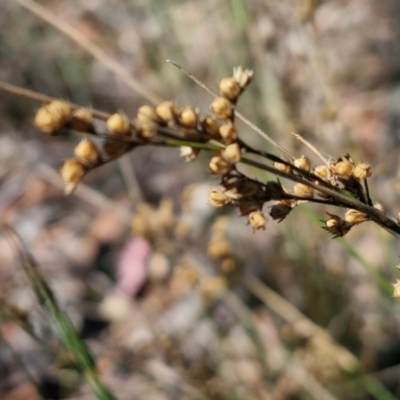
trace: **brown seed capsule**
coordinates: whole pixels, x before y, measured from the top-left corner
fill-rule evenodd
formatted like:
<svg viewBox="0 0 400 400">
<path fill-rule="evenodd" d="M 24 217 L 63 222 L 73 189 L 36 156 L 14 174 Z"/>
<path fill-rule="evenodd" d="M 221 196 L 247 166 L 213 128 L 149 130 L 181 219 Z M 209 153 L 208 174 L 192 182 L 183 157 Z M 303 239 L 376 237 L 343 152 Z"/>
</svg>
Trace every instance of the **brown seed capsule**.
<svg viewBox="0 0 400 400">
<path fill-rule="evenodd" d="M 292 169 L 289 165 L 278 162 L 274 162 L 274 166 L 277 170 L 290 174 L 292 173 Z"/>
<path fill-rule="evenodd" d="M 223 191 L 216 189 L 212 189 L 209 195 L 208 199 L 210 204 L 215 207 L 221 207 L 225 205 L 230 203 L 230 199 L 227 197 Z"/>
<path fill-rule="evenodd" d="M 282 186 L 279 182 L 269 181 L 268 181 L 265 188 L 265 192 L 269 199 L 274 200 L 280 200 L 286 195 L 285 191 Z"/>
<path fill-rule="evenodd" d="M 95 132 L 93 124 L 93 110 L 88 107 L 86 108 L 80 108 L 75 111 L 72 116 L 71 123 L 71 128 L 76 131 L 81 132 L 93 133 Z"/>
<path fill-rule="evenodd" d="M 288 204 L 284 203 L 279 203 L 271 207 L 270 214 L 271 217 L 279 222 L 283 221 L 291 211 L 292 210 L 292 206 Z"/>
<path fill-rule="evenodd" d="M 243 89 L 247 86 L 248 86 L 252 79 L 253 75 L 253 71 L 249 69 L 244 70 L 241 66 L 234 68 L 233 73 L 233 77 L 239 84 L 242 89 Z"/>
<path fill-rule="evenodd" d="M 250 213 L 248 217 L 248 222 L 253 228 L 253 230 L 260 230 L 260 229 L 264 230 L 266 229 L 267 217 L 260 211 L 255 211 L 251 213 Z"/>
<path fill-rule="evenodd" d="M 342 237 L 349 232 L 349 231 L 354 225 L 354 224 L 346 222 L 338 216 L 333 214 L 327 213 L 328 214 L 330 218 L 328 220 L 324 221 L 326 226 L 322 228 L 324 229 L 333 235 L 334 238 L 338 237 Z"/>
<path fill-rule="evenodd" d="M 129 134 L 130 130 L 130 122 L 128 118 L 125 114 L 121 113 L 115 113 L 108 118 L 106 122 L 106 125 L 110 133 L 114 135 L 125 135 Z"/>
<path fill-rule="evenodd" d="M 187 106 L 182 109 L 179 116 L 179 120 L 181 124 L 182 125 L 189 128 L 196 128 L 198 123 L 198 115 L 193 109 L 193 108 Z"/>
<path fill-rule="evenodd" d="M 294 160 L 294 162 L 293 162 L 295 166 L 296 167 L 303 170 L 308 171 L 306 172 L 310 171 L 311 166 L 309 158 L 305 156 L 301 156 L 300 158 Z"/>
<path fill-rule="evenodd" d="M 358 180 L 359 181 L 363 181 L 369 177 L 371 177 L 372 176 L 371 167 L 370 165 L 362 163 L 358 163 L 356 167 L 354 169 L 353 174 L 354 178 Z"/>
<path fill-rule="evenodd" d="M 92 166 L 96 164 L 100 159 L 100 153 L 96 145 L 92 141 L 87 139 L 83 139 L 74 149 L 74 153 L 77 158 L 87 166 Z"/>
<path fill-rule="evenodd" d="M 235 142 L 237 140 L 238 136 L 237 130 L 235 126 L 233 125 L 231 121 L 229 121 L 223 125 L 219 127 L 219 133 L 222 138 L 226 144 L 230 144 Z"/>
<path fill-rule="evenodd" d="M 180 149 L 180 156 L 186 159 L 184 160 L 187 162 L 193 161 L 196 158 L 200 151 L 199 149 L 195 149 L 189 146 L 181 146 Z"/>
<path fill-rule="evenodd" d="M 259 203 L 252 200 L 242 200 L 244 201 L 240 201 L 239 208 L 241 217 L 242 216 L 246 216 L 253 212 L 257 211 L 260 207 Z"/>
<path fill-rule="evenodd" d="M 233 117 L 233 108 L 231 104 L 226 98 L 222 97 L 217 97 L 212 101 L 211 106 L 211 110 L 215 117 L 222 120 L 227 120 Z"/>
<path fill-rule="evenodd" d="M 223 175 L 231 171 L 233 167 L 232 164 L 229 163 L 220 156 L 215 156 L 210 160 L 209 167 L 211 171 L 211 172 L 217 175 Z"/>
<path fill-rule="evenodd" d="M 201 120 L 201 125 L 204 131 L 209 135 L 215 137 L 219 137 L 219 130 L 220 126 L 219 125 L 214 118 L 210 117 L 206 117 L 202 119 Z"/>
<path fill-rule="evenodd" d="M 72 110 L 70 106 L 67 102 L 60 100 L 56 100 L 51 102 L 45 106 L 41 107 L 36 114 L 34 121 L 35 126 L 41 131 L 49 134 L 57 132 L 61 129 L 69 122 L 71 118 Z"/>
<path fill-rule="evenodd" d="M 85 166 L 79 161 L 75 159 L 67 159 L 60 170 L 60 174 L 62 178 L 66 184 L 65 188 L 65 192 L 67 195 L 73 192 L 73 191 L 84 176 L 86 172 Z"/>
<path fill-rule="evenodd" d="M 225 149 L 221 152 L 221 156 L 228 162 L 232 164 L 235 164 L 241 161 L 241 151 L 240 147 L 238 143 L 233 143 L 228 145 L 227 145 Z"/>
<path fill-rule="evenodd" d="M 295 195 L 301 197 L 309 198 L 313 197 L 314 193 L 314 189 L 305 184 L 300 183 L 296 183 L 294 186 L 293 190 Z"/>
<path fill-rule="evenodd" d="M 156 107 L 156 113 L 159 118 L 164 122 L 167 123 L 171 123 L 175 122 L 178 114 L 175 104 L 171 101 L 165 101 L 161 103 Z"/>
<path fill-rule="evenodd" d="M 228 78 L 224 78 L 220 81 L 219 86 L 219 90 L 221 95 L 229 100 L 233 102 L 236 102 L 242 90 L 241 86 L 240 85 L 234 78 L 230 77 Z"/>
<path fill-rule="evenodd" d="M 345 221 L 349 223 L 356 224 L 366 221 L 368 218 L 366 215 L 357 210 L 351 209 L 349 209 L 345 214 Z"/>
</svg>

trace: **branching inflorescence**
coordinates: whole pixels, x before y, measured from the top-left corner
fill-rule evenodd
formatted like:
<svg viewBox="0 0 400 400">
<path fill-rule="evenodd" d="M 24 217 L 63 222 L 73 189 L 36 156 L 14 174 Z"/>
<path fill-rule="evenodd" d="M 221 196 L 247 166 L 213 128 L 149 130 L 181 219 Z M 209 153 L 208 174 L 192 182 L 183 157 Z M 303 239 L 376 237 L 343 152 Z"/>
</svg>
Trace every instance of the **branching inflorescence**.
<svg viewBox="0 0 400 400">
<path fill-rule="evenodd" d="M 373 203 L 369 193 L 367 179 L 372 175 L 371 166 L 362 162 L 357 163 L 347 154 L 336 159 L 326 160 L 316 151 L 323 163 L 313 167 L 308 157 L 293 158 L 285 151 L 282 157 L 250 147 L 240 136 L 235 121 L 235 108 L 239 98 L 252 79 L 253 71 L 239 67 L 234 69 L 233 76 L 222 79 L 219 84 L 220 96 L 216 96 L 210 104 L 211 115 L 202 115 L 192 107 L 186 106 L 180 109 L 171 101 L 163 101 L 155 107 L 144 105 L 138 109 L 136 119 L 132 121 L 123 113 L 105 115 L 88 108 L 80 108 L 62 100 L 52 100 L 38 110 L 34 122 L 37 128 L 46 134 L 54 134 L 64 129 L 70 129 L 87 136 L 74 148 L 74 157 L 66 160 L 60 171 L 65 184 L 65 194 L 70 194 L 88 172 L 121 156 L 139 146 L 149 145 L 179 147 L 181 155 L 187 161 L 193 161 L 201 150 L 213 153 L 208 165 L 211 173 L 219 177 L 219 187 L 213 189 L 209 195 L 209 202 L 213 207 L 233 206 L 239 208 L 241 216 L 246 216 L 254 230 L 265 229 L 268 220 L 262 209 L 266 203 L 270 204 L 269 214 L 273 220 L 283 221 L 295 207 L 305 202 L 326 204 L 346 209 L 343 217 L 329 213 L 323 227 L 335 237 L 342 237 L 354 226 L 369 220 L 373 221 L 393 234 L 400 234 L 399 218 L 389 218 L 378 203 Z M 264 182 L 250 177 L 240 165 L 248 165 L 274 175 L 277 179 Z M 282 177 L 294 183 L 293 189 L 288 189 L 280 181 Z M 95 137 L 101 139 L 101 145 L 95 144 Z M 105 126 L 98 123 L 98 119 L 105 119 Z"/>
</svg>

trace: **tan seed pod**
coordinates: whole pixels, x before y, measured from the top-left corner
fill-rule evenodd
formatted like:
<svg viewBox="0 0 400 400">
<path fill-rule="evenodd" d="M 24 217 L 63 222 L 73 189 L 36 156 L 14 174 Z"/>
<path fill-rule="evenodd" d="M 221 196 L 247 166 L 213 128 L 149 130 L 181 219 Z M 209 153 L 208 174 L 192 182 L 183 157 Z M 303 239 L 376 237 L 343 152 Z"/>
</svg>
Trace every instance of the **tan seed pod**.
<svg viewBox="0 0 400 400">
<path fill-rule="evenodd" d="M 180 149 L 180 156 L 186 159 L 184 160 L 187 162 L 193 161 L 196 158 L 200 151 L 199 149 L 195 149 L 189 146 L 181 146 Z"/>
<path fill-rule="evenodd" d="M 228 77 L 230 78 L 224 78 L 220 81 L 219 86 L 219 90 L 221 95 L 229 100 L 233 102 L 236 102 L 242 90 L 241 86 L 240 85 L 233 77 Z"/>
<path fill-rule="evenodd" d="M 217 175 L 223 175 L 231 171 L 233 167 L 232 164 L 229 163 L 220 156 L 215 156 L 210 160 L 209 167 L 211 171 L 211 172 Z"/>
<path fill-rule="evenodd" d="M 226 144 L 230 144 L 235 142 L 237 140 L 238 136 L 237 130 L 235 126 L 233 125 L 231 121 L 228 121 L 228 122 L 221 126 L 220 126 L 219 130 L 219 134 Z"/>
<path fill-rule="evenodd" d="M 266 230 L 267 218 L 262 212 L 258 210 L 253 212 L 249 214 L 248 218 L 248 222 L 253 228 L 253 230 L 261 230 L 259 229 Z"/>
<path fill-rule="evenodd" d="M 215 117 L 221 120 L 227 120 L 232 118 L 233 114 L 233 108 L 231 104 L 226 98 L 222 97 L 217 97 L 212 101 L 211 106 L 211 110 Z"/>
<path fill-rule="evenodd" d="M 96 145 L 92 141 L 87 139 L 83 139 L 74 149 L 74 153 L 77 158 L 87 166 L 92 166 L 98 163 L 100 159 L 100 153 Z"/>
<path fill-rule="evenodd" d="M 278 162 L 274 162 L 274 166 L 277 170 L 290 174 L 292 173 L 292 169 L 289 165 Z"/>
<path fill-rule="evenodd" d="M 219 130 L 220 126 L 214 118 L 210 117 L 204 117 L 206 118 L 202 118 L 200 122 L 203 129 L 207 134 L 213 137 L 219 137 Z"/>
<path fill-rule="evenodd" d="M 157 130 L 159 121 L 158 116 L 154 108 L 148 105 L 144 105 L 139 108 L 137 112 L 137 118 L 139 125 L 143 131 L 141 135 L 143 137 L 150 137 L 153 135 L 149 133 Z"/>
<path fill-rule="evenodd" d="M 346 180 L 350 179 L 353 173 L 354 168 L 354 164 L 353 164 L 349 161 L 347 159 L 343 159 L 343 160 L 338 162 L 330 167 L 332 173 L 336 175 L 342 179 Z"/>
<path fill-rule="evenodd" d="M 328 179 L 329 175 L 329 171 L 327 166 L 323 165 L 320 165 L 316 167 L 314 171 L 314 175 L 315 175 L 320 178 L 324 180 Z"/>
<path fill-rule="evenodd" d="M 372 176 L 371 167 L 370 165 L 363 163 L 358 163 L 356 167 L 354 169 L 353 174 L 354 178 L 358 180 L 359 181 L 363 181 L 369 177 L 371 177 Z"/>
<path fill-rule="evenodd" d="M 301 197 L 309 198 L 313 197 L 314 193 L 314 189 L 305 184 L 300 183 L 296 183 L 294 186 L 293 190 L 295 195 Z"/>
<path fill-rule="evenodd" d="M 156 107 L 156 113 L 159 118 L 164 122 L 167 123 L 171 123 L 175 122 L 178 114 L 177 109 L 175 105 L 172 101 L 165 101 L 161 103 Z"/>
<path fill-rule="evenodd" d="M 349 223 L 354 224 L 360 223 L 365 221 L 369 218 L 366 215 L 357 210 L 351 209 L 349 209 L 345 214 L 345 221 Z"/>
<path fill-rule="evenodd" d="M 221 152 L 221 156 L 227 161 L 232 164 L 235 164 L 241 161 L 241 149 L 238 143 L 236 143 L 238 142 L 227 145 L 225 149 Z"/>
<path fill-rule="evenodd" d="M 71 128 L 76 131 L 81 132 L 93 133 L 95 132 L 93 124 L 93 110 L 88 107 L 86 108 L 80 108 L 75 111 L 72 116 L 71 123 Z"/>
<path fill-rule="evenodd" d="M 72 114 L 72 110 L 69 104 L 62 100 L 55 100 L 44 106 L 39 109 L 36 114 L 34 121 L 35 126 L 41 131 L 49 134 L 54 133 L 60 130 L 70 121 Z"/>
<path fill-rule="evenodd" d="M 189 128 L 196 128 L 198 123 L 198 115 L 194 110 L 193 108 L 187 106 L 182 109 L 179 116 L 179 120 L 182 125 Z"/>
<path fill-rule="evenodd" d="M 128 118 L 125 114 L 121 113 L 115 113 L 108 118 L 106 122 L 106 125 L 110 133 L 114 135 L 128 135 L 130 132 L 130 122 Z"/>
<path fill-rule="evenodd" d="M 230 199 L 227 197 L 223 191 L 216 189 L 212 189 L 209 195 L 208 200 L 210 204 L 214 207 L 221 207 L 225 205 L 230 203 Z"/>
<path fill-rule="evenodd" d="M 86 173 L 86 169 L 84 165 L 79 161 L 75 159 L 66 159 L 60 171 L 60 175 L 66 184 L 65 188 L 65 192 L 67 195 L 73 192 L 73 191 L 82 179 Z"/>
<path fill-rule="evenodd" d="M 311 165 L 309 158 L 305 156 L 301 156 L 300 158 L 294 160 L 294 163 L 293 161 L 294 166 L 300 169 L 304 170 L 308 172 L 310 171 Z"/>
</svg>

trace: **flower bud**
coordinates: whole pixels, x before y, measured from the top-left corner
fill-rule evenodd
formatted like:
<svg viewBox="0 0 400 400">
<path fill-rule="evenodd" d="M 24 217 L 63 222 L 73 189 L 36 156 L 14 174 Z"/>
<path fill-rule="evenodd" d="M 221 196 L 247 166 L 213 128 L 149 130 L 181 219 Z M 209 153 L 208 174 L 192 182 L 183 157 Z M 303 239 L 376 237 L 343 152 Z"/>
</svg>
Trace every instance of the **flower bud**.
<svg viewBox="0 0 400 400">
<path fill-rule="evenodd" d="M 309 186 L 305 184 L 300 183 L 296 183 L 294 186 L 293 190 L 295 195 L 301 197 L 309 198 L 313 197 L 314 193 L 314 189 Z"/>
<path fill-rule="evenodd" d="M 370 165 L 362 163 L 358 163 L 356 167 L 354 169 L 353 174 L 354 178 L 358 180 L 359 181 L 363 181 L 369 177 L 371 177 L 372 176 L 371 167 Z"/>
<path fill-rule="evenodd" d="M 343 160 L 338 162 L 330 167 L 330 168 L 332 172 L 333 173 L 341 178 L 346 180 L 350 179 L 353 173 L 354 168 L 354 164 L 353 164 L 349 161 L 347 159 L 343 159 Z"/>
<path fill-rule="evenodd" d="M 56 100 L 51 102 L 45 106 L 41 107 L 36 114 L 34 121 L 35 126 L 41 131 L 49 134 L 54 133 L 58 131 L 64 127 L 70 120 L 72 111 L 70 105 L 66 102 L 62 100 Z"/>
<path fill-rule="evenodd" d="M 236 128 L 232 123 L 233 122 L 229 121 L 227 123 L 219 127 L 219 134 L 226 144 L 228 144 L 232 143 L 236 141 L 238 137 L 237 129 Z"/>
<path fill-rule="evenodd" d="M 235 164 L 241 161 L 241 151 L 240 147 L 238 143 L 233 143 L 228 145 L 227 145 L 225 149 L 221 152 L 221 156 L 228 162 L 231 164 Z"/>
<path fill-rule="evenodd" d="M 351 209 L 349 209 L 345 214 L 345 221 L 352 224 L 357 224 L 365 221 L 369 218 L 366 215 L 357 210 Z"/>
<path fill-rule="evenodd" d="M 216 189 L 212 189 L 209 195 L 208 199 L 210 204 L 215 207 L 221 207 L 229 203 L 230 203 L 230 199 L 227 197 L 223 191 Z"/>
<path fill-rule="evenodd" d="M 238 98 L 242 90 L 241 86 L 240 85 L 234 78 L 230 77 L 228 78 L 224 78 L 220 81 L 219 86 L 219 90 L 221 95 L 229 100 L 233 102 L 236 102 L 237 98 Z"/>
<path fill-rule="evenodd" d="M 182 109 L 179 116 L 180 123 L 184 126 L 190 128 L 196 128 L 198 123 L 198 115 L 193 109 L 193 108 L 187 106 Z"/>
<path fill-rule="evenodd" d="M 65 192 L 67 195 L 73 192 L 73 191 L 84 176 L 86 171 L 85 167 L 82 163 L 75 159 L 67 159 L 60 170 L 60 174 L 62 178 L 66 184 L 65 188 Z"/>
<path fill-rule="evenodd" d="M 310 161 L 308 157 L 304 156 L 294 160 L 294 166 L 298 168 L 306 171 L 309 172 L 311 167 Z"/>
<path fill-rule="evenodd" d="M 227 120 L 232 118 L 233 114 L 233 108 L 231 104 L 226 98 L 222 97 L 217 97 L 212 101 L 211 106 L 211 110 L 215 117 L 222 120 Z"/>
<path fill-rule="evenodd" d="M 125 114 L 121 113 L 115 113 L 108 118 L 106 122 L 106 125 L 110 133 L 114 135 L 125 135 L 129 134 L 130 130 L 130 122 L 128 118 Z"/>
<path fill-rule="evenodd" d="M 215 156 L 210 160 L 209 167 L 211 171 L 211 172 L 217 175 L 223 175 L 231 171 L 233 167 L 232 164 L 229 163 L 220 156 Z"/>
<path fill-rule="evenodd" d="M 178 113 L 175 104 L 171 101 L 165 101 L 161 103 L 156 107 L 156 113 L 159 118 L 164 122 L 166 123 L 170 123 L 175 122 Z"/>
<path fill-rule="evenodd" d="M 98 163 L 100 159 L 100 153 L 96 145 L 92 141 L 87 139 L 83 139 L 75 148 L 74 151 L 75 156 L 87 166 L 92 166 Z"/>
<path fill-rule="evenodd" d="M 72 116 L 71 123 L 71 128 L 76 131 L 81 132 L 93 133 L 95 132 L 93 124 L 93 110 L 88 107 L 86 108 L 80 108 L 75 111 Z"/>
<path fill-rule="evenodd" d="M 267 217 L 260 211 L 255 211 L 251 213 L 250 213 L 248 217 L 248 222 L 253 228 L 253 230 L 260 230 L 260 229 L 264 230 L 266 229 Z"/>
</svg>

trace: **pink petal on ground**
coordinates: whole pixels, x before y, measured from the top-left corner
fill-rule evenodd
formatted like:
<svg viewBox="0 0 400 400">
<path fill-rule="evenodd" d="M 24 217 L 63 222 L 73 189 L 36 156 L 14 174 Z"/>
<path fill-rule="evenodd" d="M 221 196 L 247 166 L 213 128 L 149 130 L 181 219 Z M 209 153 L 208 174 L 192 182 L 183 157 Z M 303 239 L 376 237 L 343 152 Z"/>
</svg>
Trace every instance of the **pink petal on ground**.
<svg viewBox="0 0 400 400">
<path fill-rule="evenodd" d="M 117 287 L 124 293 L 130 296 L 135 296 L 143 286 L 148 276 L 147 261 L 151 251 L 151 247 L 148 241 L 141 237 L 137 237 L 128 241 L 122 251 L 117 267 Z"/>
</svg>

